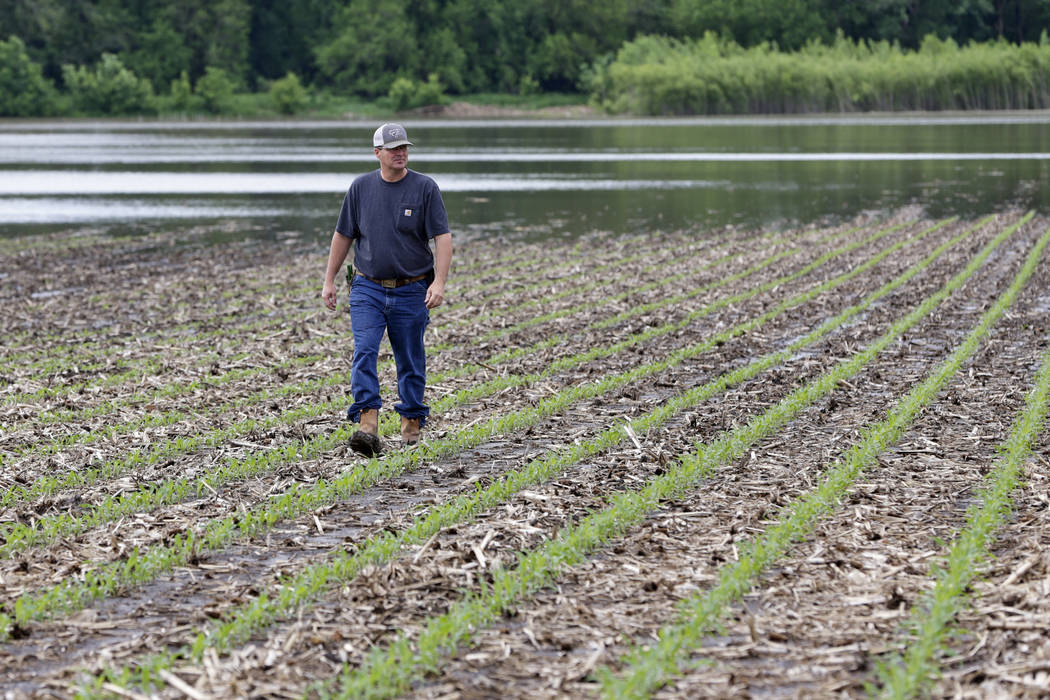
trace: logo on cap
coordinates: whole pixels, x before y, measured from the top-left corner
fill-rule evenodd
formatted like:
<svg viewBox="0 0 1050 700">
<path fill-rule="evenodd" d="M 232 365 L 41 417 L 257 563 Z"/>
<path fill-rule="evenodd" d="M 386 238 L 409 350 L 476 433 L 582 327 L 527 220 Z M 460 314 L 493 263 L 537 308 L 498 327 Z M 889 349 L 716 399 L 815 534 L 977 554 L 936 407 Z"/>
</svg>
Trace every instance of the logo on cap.
<svg viewBox="0 0 1050 700">
<path fill-rule="evenodd" d="M 376 148 L 393 148 L 405 145 L 413 145 L 408 139 L 406 130 L 402 125 L 395 123 L 387 123 L 379 127 L 374 133 L 373 144 Z"/>
</svg>

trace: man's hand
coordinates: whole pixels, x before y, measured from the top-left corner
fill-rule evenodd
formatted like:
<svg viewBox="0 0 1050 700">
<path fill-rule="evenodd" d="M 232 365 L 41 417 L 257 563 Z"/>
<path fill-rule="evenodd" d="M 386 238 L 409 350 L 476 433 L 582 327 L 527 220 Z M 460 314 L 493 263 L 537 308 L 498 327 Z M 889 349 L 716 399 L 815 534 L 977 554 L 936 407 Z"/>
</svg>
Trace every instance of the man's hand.
<svg viewBox="0 0 1050 700">
<path fill-rule="evenodd" d="M 335 310 L 337 306 L 337 293 L 335 281 L 343 262 L 346 258 L 351 246 L 351 239 L 334 231 L 332 238 L 328 260 L 326 268 L 321 296 L 324 303 L 331 310 Z"/>
<path fill-rule="evenodd" d="M 434 237 L 435 251 L 435 278 L 427 290 L 425 300 L 427 309 L 432 309 L 441 305 L 444 300 L 445 286 L 449 271 L 453 252 L 452 239 L 451 233 L 444 233 Z"/>
<path fill-rule="evenodd" d="M 337 291 L 334 282 L 326 279 L 324 283 L 321 296 L 326 306 L 331 310 L 335 310 L 337 307 Z"/>
<path fill-rule="evenodd" d="M 442 304 L 444 299 L 445 284 L 436 281 L 428 287 L 426 294 L 425 303 L 427 308 L 430 309 L 436 308 Z"/>
</svg>

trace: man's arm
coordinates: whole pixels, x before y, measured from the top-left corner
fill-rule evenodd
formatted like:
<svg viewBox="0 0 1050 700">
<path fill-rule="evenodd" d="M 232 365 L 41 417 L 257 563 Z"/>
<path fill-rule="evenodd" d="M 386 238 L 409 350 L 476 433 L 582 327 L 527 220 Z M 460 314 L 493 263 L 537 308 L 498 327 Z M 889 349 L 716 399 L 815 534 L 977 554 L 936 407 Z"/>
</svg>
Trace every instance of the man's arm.
<svg viewBox="0 0 1050 700">
<path fill-rule="evenodd" d="M 348 237 L 334 231 L 331 243 L 329 256 L 323 285 L 322 298 L 326 306 L 333 311 L 337 306 L 336 277 L 351 248 L 352 240 Z"/>
<path fill-rule="evenodd" d="M 427 290 L 425 302 L 428 309 L 435 308 L 443 303 L 446 284 L 453 254 L 452 233 L 445 233 L 434 237 L 435 251 L 435 279 Z"/>
</svg>

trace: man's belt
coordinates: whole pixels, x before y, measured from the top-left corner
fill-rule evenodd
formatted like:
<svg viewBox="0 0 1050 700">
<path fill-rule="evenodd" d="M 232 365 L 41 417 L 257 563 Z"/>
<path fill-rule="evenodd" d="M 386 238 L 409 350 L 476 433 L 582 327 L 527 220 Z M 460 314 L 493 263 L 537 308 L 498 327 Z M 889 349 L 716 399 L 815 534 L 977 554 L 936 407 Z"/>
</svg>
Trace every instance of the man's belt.
<svg viewBox="0 0 1050 700">
<path fill-rule="evenodd" d="M 426 275 L 422 275 L 406 278 L 382 279 L 374 278 L 370 276 L 359 273 L 358 274 L 368 280 L 378 284 L 385 288 L 396 288 L 418 281 L 425 279 Z"/>
</svg>

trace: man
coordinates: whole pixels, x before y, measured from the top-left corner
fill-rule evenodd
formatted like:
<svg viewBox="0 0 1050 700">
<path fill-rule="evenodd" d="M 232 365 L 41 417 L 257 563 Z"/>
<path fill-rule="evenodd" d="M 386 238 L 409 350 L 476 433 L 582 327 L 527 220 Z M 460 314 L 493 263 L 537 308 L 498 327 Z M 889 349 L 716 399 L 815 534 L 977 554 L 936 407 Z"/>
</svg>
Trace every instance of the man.
<svg viewBox="0 0 1050 700">
<path fill-rule="evenodd" d="M 395 360 L 400 401 L 394 408 L 401 416 L 401 440 L 405 446 L 417 443 L 430 409 L 422 401 L 426 381 L 424 332 L 429 320 L 429 310 L 442 304 L 453 251 L 447 213 L 437 184 L 429 177 L 407 168 L 409 141 L 404 127 L 390 122 L 379 127 L 372 138 L 379 169 L 356 178 L 346 194 L 331 243 L 322 294 L 325 305 L 334 310 L 337 305 L 336 277 L 353 244 L 350 275 L 350 309 L 354 348 L 350 386 L 354 400 L 347 413 L 349 421 L 361 424 L 350 440 L 351 449 L 370 457 L 382 451 L 378 433 L 379 411 L 381 404 L 377 368 L 378 349 L 385 330 L 388 335 Z"/>
</svg>

